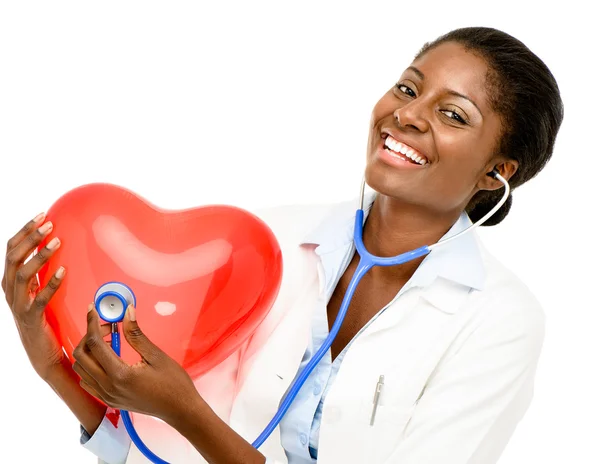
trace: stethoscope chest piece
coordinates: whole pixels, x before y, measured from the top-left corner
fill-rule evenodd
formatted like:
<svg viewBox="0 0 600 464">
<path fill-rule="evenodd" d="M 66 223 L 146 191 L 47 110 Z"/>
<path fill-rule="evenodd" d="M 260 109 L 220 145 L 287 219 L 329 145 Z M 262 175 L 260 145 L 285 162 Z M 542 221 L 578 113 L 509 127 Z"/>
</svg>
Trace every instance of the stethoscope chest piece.
<svg viewBox="0 0 600 464">
<path fill-rule="evenodd" d="M 118 322 L 123 321 L 128 305 L 136 305 L 136 299 L 132 290 L 125 284 L 118 282 L 109 282 L 102 285 L 97 291 L 95 295 L 94 302 L 95 307 L 100 317 L 107 322 Z"/>
</svg>

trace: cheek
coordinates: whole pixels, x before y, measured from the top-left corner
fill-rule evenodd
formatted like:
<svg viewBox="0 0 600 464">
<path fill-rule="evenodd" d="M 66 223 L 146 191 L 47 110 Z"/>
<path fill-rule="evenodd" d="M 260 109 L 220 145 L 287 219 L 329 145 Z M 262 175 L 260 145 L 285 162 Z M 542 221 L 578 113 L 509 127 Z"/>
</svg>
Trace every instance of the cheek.
<svg viewBox="0 0 600 464">
<path fill-rule="evenodd" d="M 482 150 L 482 144 L 479 136 L 468 131 L 450 130 L 439 132 L 436 137 L 436 146 L 439 156 L 440 166 L 445 170 L 458 170 L 463 173 L 465 177 L 478 176 L 484 167 L 488 158 L 488 149 Z"/>
<path fill-rule="evenodd" d="M 457 207 L 469 198 L 482 175 L 485 170 L 488 155 L 486 150 L 482 151 L 481 139 L 475 134 L 454 129 L 436 133 L 436 147 L 440 158 L 435 170 L 438 180 L 429 184 L 434 191 L 430 192 L 433 197 L 437 197 L 440 204 L 444 204 L 448 208 Z"/>
<path fill-rule="evenodd" d="M 398 103 L 395 97 L 391 91 L 388 91 L 375 105 L 372 111 L 371 118 L 371 127 L 373 127 L 380 123 L 385 117 L 393 115 L 393 113 L 398 106 Z"/>
</svg>

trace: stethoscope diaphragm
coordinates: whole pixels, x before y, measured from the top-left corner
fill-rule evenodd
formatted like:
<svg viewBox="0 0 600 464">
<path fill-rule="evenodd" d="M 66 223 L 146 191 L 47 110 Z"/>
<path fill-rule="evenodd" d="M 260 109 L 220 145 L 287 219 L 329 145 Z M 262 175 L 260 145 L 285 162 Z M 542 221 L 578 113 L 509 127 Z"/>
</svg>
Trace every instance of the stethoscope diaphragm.
<svg viewBox="0 0 600 464">
<path fill-rule="evenodd" d="M 95 307 L 100 317 L 107 322 L 118 322 L 123 321 L 128 305 L 136 305 L 136 299 L 132 290 L 125 284 L 118 282 L 108 282 L 101 286 L 97 291 L 94 300 Z"/>
</svg>

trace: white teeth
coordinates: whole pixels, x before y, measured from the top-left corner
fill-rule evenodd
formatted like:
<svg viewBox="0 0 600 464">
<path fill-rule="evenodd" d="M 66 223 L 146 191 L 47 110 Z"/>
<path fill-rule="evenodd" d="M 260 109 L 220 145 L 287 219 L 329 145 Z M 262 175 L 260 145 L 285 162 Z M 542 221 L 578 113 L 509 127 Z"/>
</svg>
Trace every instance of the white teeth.
<svg viewBox="0 0 600 464">
<path fill-rule="evenodd" d="M 390 136 L 388 136 L 383 144 L 392 151 L 397 153 L 401 153 L 412 160 L 421 165 L 427 164 L 427 160 L 417 155 L 415 151 L 404 144 L 397 141 Z"/>
<path fill-rule="evenodd" d="M 422 165 L 425 164 L 425 160 L 419 156 L 412 150 L 408 150 L 406 154 L 406 156 L 413 160 L 414 161 Z"/>
</svg>

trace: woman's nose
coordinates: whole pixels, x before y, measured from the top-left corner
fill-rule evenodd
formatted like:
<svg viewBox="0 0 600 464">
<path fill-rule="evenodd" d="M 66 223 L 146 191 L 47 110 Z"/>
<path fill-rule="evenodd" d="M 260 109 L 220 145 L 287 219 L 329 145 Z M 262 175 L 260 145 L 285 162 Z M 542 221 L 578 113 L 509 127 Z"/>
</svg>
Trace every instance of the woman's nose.
<svg viewBox="0 0 600 464">
<path fill-rule="evenodd" d="M 421 105 L 420 105 L 415 101 L 413 101 L 395 110 L 393 114 L 398 124 L 401 128 L 414 129 L 420 132 L 426 132 L 429 128 L 429 123 L 424 114 L 426 109 Z"/>
</svg>

